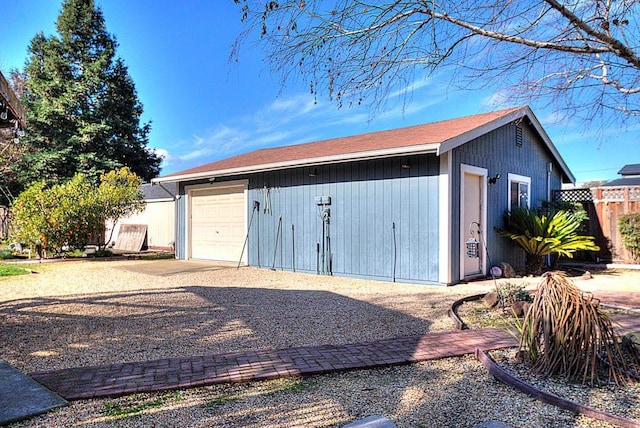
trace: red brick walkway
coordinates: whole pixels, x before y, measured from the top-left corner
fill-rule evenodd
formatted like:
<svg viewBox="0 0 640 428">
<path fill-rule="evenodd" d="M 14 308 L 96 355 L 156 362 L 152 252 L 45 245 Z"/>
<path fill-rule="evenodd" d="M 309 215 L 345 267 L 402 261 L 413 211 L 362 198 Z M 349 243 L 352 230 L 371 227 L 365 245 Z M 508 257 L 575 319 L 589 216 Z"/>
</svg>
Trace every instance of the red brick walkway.
<svg viewBox="0 0 640 428">
<path fill-rule="evenodd" d="M 421 336 L 396 338 L 358 344 L 317 346 L 272 350 L 240 352 L 216 355 L 199 356 L 66 369 L 30 374 L 33 378 L 68 400 L 121 396 L 134 393 L 186 388 L 222 383 L 264 380 L 287 376 L 299 376 L 403 364 L 462 355 L 473 353 L 476 347 L 488 350 L 516 346 L 514 338 L 501 329 L 482 329 L 428 334 Z"/>
<path fill-rule="evenodd" d="M 594 297 L 601 299 L 602 303 L 618 307 L 640 310 L 640 284 L 638 284 L 638 292 L 622 292 L 603 290 L 598 290 L 593 292 Z"/>
</svg>

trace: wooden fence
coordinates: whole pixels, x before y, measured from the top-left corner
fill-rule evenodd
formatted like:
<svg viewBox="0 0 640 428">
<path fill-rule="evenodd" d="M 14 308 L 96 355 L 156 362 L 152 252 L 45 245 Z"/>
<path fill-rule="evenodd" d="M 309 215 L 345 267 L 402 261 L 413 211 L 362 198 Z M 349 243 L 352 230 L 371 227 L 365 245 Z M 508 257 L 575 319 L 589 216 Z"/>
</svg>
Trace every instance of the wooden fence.
<svg viewBox="0 0 640 428">
<path fill-rule="evenodd" d="M 629 251 L 622 245 L 622 238 L 618 228 L 618 223 L 619 219 L 623 214 L 636 213 L 640 212 L 640 186 L 636 187 L 606 187 L 593 189 L 594 193 L 594 203 L 598 220 L 601 228 L 606 238 L 608 238 L 609 249 L 612 262 L 631 263 L 637 262 Z"/>
<path fill-rule="evenodd" d="M 570 202 L 581 202 L 589 217 L 588 234 L 595 237 L 596 242 L 600 249 L 597 255 L 598 261 L 610 261 L 620 263 L 638 263 L 622 243 L 622 238 L 618 228 L 618 219 L 624 214 L 640 212 L 640 186 L 632 187 L 602 187 L 590 189 L 581 189 L 563 190 L 554 192 L 554 200 Z"/>
</svg>

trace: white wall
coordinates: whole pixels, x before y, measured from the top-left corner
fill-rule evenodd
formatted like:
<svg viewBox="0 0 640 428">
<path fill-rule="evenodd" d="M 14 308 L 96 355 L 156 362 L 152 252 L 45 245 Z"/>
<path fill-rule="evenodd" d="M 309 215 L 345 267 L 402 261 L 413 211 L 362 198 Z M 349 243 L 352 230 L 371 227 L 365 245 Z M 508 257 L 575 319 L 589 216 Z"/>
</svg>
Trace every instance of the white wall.
<svg viewBox="0 0 640 428">
<path fill-rule="evenodd" d="M 112 242 L 117 241 L 120 224 L 147 224 L 147 244 L 150 249 L 168 249 L 174 245 L 175 235 L 175 201 L 170 201 L 162 200 L 160 201 L 147 201 L 143 212 L 121 220 L 116 223 L 115 230 L 111 239 Z M 112 224 L 107 222 L 105 240 L 109 240 Z"/>
</svg>

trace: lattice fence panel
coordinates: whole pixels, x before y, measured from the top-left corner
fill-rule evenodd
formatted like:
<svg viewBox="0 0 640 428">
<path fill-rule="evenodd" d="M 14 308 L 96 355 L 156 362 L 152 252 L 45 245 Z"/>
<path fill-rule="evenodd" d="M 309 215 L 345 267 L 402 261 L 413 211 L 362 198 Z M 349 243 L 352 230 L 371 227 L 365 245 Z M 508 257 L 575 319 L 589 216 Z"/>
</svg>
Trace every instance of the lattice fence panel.
<svg viewBox="0 0 640 428">
<path fill-rule="evenodd" d="M 609 189 L 602 189 L 602 200 L 612 202 L 623 202 L 624 200 L 625 193 L 623 188 L 613 188 Z"/>
<path fill-rule="evenodd" d="M 554 201 L 565 202 L 593 202 L 593 197 L 591 189 L 586 189 L 577 189 L 557 190 L 553 191 L 553 197 Z"/>
</svg>

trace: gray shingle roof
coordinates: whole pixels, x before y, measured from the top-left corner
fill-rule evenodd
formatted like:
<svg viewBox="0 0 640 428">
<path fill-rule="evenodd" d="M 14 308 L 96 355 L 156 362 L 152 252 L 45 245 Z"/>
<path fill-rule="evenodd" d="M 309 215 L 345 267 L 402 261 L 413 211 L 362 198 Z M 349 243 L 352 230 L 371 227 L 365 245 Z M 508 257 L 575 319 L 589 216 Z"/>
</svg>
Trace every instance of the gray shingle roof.
<svg viewBox="0 0 640 428">
<path fill-rule="evenodd" d="M 171 199 L 177 194 L 177 183 L 162 183 L 162 185 L 153 185 L 149 183 L 145 183 L 140 186 L 140 190 L 141 190 L 144 196 L 144 200 Z"/>
<path fill-rule="evenodd" d="M 623 167 L 618 173 L 624 176 L 631 175 L 640 175 L 640 164 L 628 164 Z"/>
<path fill-rule="evenodd" d="M 601 187 L 615 187 L 636 186 L 640 186 L 640 177 L 625 177 L 627 178 L 622 178 L 613 180 L 608 182 Z"/>
<path fill-rule="evenodd" d="M 305 166 L 311 166 L 342 162 L 421 153 L 435 153 L 439 155 L 508 123 L 521 120 L 526 117 L 531 121 L 546 146 L 563 172 L 563 182 L 574 182 L 575 178 L 529 107 L 523 106 L 513 108 L 424 124 L 308 143 L 260 149 L 155 178 L 152 182 L 176 182 L 220 176 L 229 176 Z"/>
</svg>

